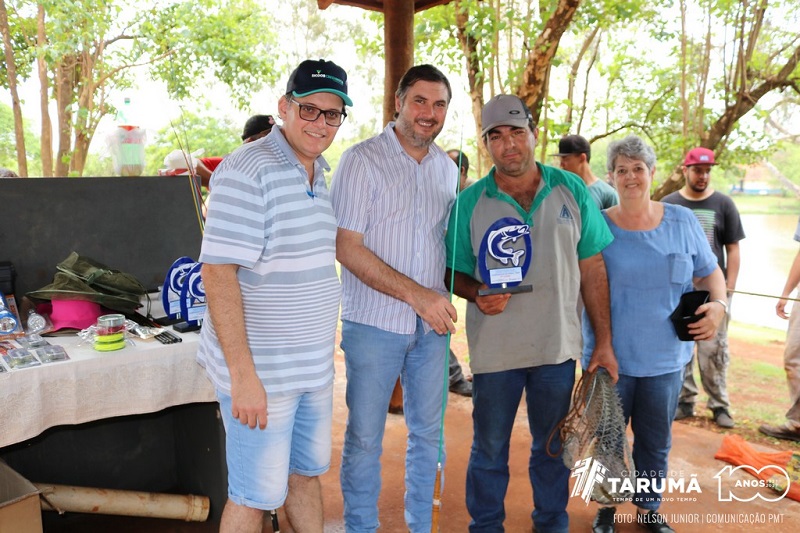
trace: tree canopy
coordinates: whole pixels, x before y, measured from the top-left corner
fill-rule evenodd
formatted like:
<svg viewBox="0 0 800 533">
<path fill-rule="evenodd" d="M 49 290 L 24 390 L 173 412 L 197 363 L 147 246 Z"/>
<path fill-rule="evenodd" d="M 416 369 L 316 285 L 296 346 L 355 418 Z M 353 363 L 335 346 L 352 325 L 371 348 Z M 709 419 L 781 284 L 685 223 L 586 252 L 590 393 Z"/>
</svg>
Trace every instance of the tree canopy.
<svg viewBox="0 0 800 533">
<path fill-rule="evenodd" d="M 567 133 L 581 134 L 592 140 L 634 132 L 647 138 L 655 147 L 669 175 L 656 192 L 657 197 L 680 187 L 682 178 L 676 167 L 687 149 L 700 145 L 716 151 L 727 164 L 750 160 L 773 145 L 766 136 L 782 129 L 790 129 L 800 93 L 800 35 L 797 31 L 800 6 L 792 1 L 635 0 L 586 2 L 579 0 L 459 0 L 423 13 L 416 28 L 422 51 L 429 57 L 460 62 L 468 80 L 477 132 L 482 103 L 497 92 L 515 93 L 529 105 L 540 127 L 541 158 L 546 157 L 548 143 Z"/>
<path fill-rule="evenodd" d="M 243 106 L 252 92 L 274 79 L 275 70 L 270 59 L 274 52 L 275 37 L 269 26 L 270 17 L 263 3 L 252 0 L 165 0 L 140 3 L 133 7 L 129 3 L 116 0 L 0 0 L 0 27 L 4 40 L 3 80 L 11 92 L 17 133 L 24 130 L 16 88 L 36 71 L 39 79 L 41 104 L 41 155 L 43 176 L 63 176 L 82 173 L 93 136 L 102 117 L 117 112 L 107 97 L 114 91 L 130 87 L 142 73 L 167 84 L 167 97 L 179 99 L 193 96 L 200 80 L 215 80 L 227 87 L 233 101 Z M 20 170 L 26 168 L 24 139 L 19 133 L 16 139 Z M 51 103 L 55 109 L 56 155 L 52 154 Z"/>
<path fill-rule="evenodd" d="M 662 182 L 654 193 L 658 197 L 682 185 L 678 165 L 687 149 L 699 145 L 713 149 L 724 166 L 760 158 L 778 145 L 798 141 L 796 121 L 800 96 L 800 5 L 791 0 L 596 0 L 457 0 L 415 15 L 416 63 L 429 62 L 460 74 L 453 89 L 468 92 L 475 135 L 468 135 L 478 153 L 475 166 L 484 173 L 488 159 L 480 150 L 480 111 L 485 101 L 499 93 L 518 94 L 533 111 L 540 129 L 539 159 L 545 160 L 559 137 L 570 132 L 584 135 L 600 149 L 609 139 L 631 133 L 642 135 L 656 148 Z M 0 0 L 0 23 L 5 49 L 4 74 L 8 88 L 20 81 L 40 77 L 42 123 L 40 156 L 43 175 L 80 174 L 100 117 L 115 112 L 108 95 L 131 86 L 142 73 L 166 84 L 165 98 L 192 99 L 200 81 L 213 78 L 229 89 L 224 97 L 241 105 L 260 87 L 273 84 L 301 59 L 317 56 L 340 60 L 339 54 L 355 52 L 359 59 L 350 79 L 369 78 L 371 98 L 354 109 L 353 117 L 370 117 L 369 106 L 380 106 L 382 38 L 380 32 L 364 31 L 364 19 L 382 24 L 381 15 L 341 5 L 319 12 L 316 0 L 289 0 L 271 12 L 254 0 L 164 0 L 128 9 L 118 0 Z M 17 149 L 31 157 L 12 91 L 12 114 L 15 125 Z M 357 139 L 375 134 L 377 120 L 367 120 L 354 127 Z M 49 138 L 49 109 L 55 109 L 56 142 Z M 53 157 L 48 154 L 54 143 L 59 149 Z"/>
</svg>

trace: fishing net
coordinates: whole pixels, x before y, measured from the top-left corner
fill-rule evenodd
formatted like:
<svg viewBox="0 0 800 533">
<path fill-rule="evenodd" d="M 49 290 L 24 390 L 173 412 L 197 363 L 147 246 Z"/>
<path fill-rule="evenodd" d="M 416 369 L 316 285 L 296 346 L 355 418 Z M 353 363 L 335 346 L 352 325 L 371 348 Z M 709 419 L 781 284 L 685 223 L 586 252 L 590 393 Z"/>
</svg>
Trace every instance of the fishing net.
<svg viewBox="0 0 800 533">
<path fill-rule="evenodd" d="M 610 376 L 604 369 L 596 372 L 584 373 L 574 389 L 571 410 L 549 437 L 551 441 L 556 432 L 560 432 L 562 447 L 562 459 L 566 467 L 572 470 L 580 485 L 573 490 L 573 494 L 584 491 L 583 495 L 588 502 L 587 493 L 591 492 L 591 499 L 605 505 L 611 505 L 632 499 L 633 494 L 631 490 L 635 486 L 634 465 L 626 433 L 626 427 L 620 400 Z M 585 475 L 577 474 L 585 471 Z"/>
</svg>

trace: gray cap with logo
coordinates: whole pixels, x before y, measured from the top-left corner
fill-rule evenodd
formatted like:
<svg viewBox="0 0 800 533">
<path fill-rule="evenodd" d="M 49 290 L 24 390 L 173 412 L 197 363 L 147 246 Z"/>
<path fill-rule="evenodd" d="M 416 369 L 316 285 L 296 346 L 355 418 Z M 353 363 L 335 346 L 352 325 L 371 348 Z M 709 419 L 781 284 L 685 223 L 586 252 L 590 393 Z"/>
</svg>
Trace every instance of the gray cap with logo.
<svg viewBox="0 0 800 533">
<path fill-rule="evenodd" d="M 528 128 L 532 116 L 529 109 L 519 97 L 512 95 L 497 95 L 484 105 L 481 118 L 482 130 L 481 135 L 484 136 L 492 129 L 501 126 L 508 126 L 522 128 Z"/>
</svg>

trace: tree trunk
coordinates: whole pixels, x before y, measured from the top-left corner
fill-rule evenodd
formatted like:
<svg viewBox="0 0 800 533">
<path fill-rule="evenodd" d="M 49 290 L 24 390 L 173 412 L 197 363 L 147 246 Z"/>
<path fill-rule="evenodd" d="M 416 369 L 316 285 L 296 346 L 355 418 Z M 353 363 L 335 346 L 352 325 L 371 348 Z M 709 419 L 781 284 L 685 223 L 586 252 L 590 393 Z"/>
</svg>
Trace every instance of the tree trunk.
<svg viewBox="0 0 800 533">
<path fill-rule="evenodd" d="M 536 39 L 530 51 L 523 75 L 523 82 L 517 95 L 528 105 L 533 115 L 534 121 L 538 123 L 541 113 L 545 92 L 545 87 L 548 69 L 557 51 L 560 39 L 570 24 L 576 11 L 581 4 L 581 0 L 559 0 L 554 11 L 547 21 L 543 30 Z"/>
<path fill-rule="evenodd" d="M 4 0 L 0 0 L 0 32 L 2 32 L 9 88 L 12 99 L 12 109 L 14 118 L 15 130 L 15 141 L 18 164 L 17 174 L 21 177 L 28 177 L 27 160 L 26 155 L 24 133 L 24 126 L 19 97 L 17 89 L 17 80 L 16 63 L 13 52 L 10 33 L 7 10 Z"/>
<path fill-rule="evenodd" d="M 708 130 L 700 145 L 716 151 L 735 127 L 737 121 L 754 108 L 760 99 L 770 92 L 781 87 L 790 86 L 792 82 L 789 77 L 797 66 L 800 59 L 800 46 L 798 46 L 790 58 L 777 75 L 769 78 L 752 90 L 740 95 L 735 101 L 728 105 L 723 113 Z M 669 178 L 659 185 L 652 196 L 655 200 L 683 187 L 683 176 L 678 165 Z"/>
<path fill-rule="evenodd" d="M 44 50 L 47 43 L 45 32 L 45 13 L 43 4 L 38 4 L 37 9 L 37 45 L 39 49 L 37 53 L 37 67 L 40 84 L 41 138 L 41 154 L 42 176 L 47 177 L 53 177 L 52 125 L 48 108 L 49 98 L 49 88 L 47 66 L 44 57 Z"/>
<path fill-rule="evenodd" d="M 475 167 L 480 178 L 484 175 L 484 161 L 489 161 L 488 154 L 481 140 L 481 124 L 480 120 L 482 108 L 484 103 L 483 98 L 484 80 L 479 75 L 481 68 L 477 50 L 478 42 L 473 34 L 467 31 L 467 22 L 470 16 L 466 8 L 462 8 L 461 1 L 456 0 L 455 7 L 458 40 L 465 57 L 467 69 L 468 82 L 476 139 L 477 155 Z"/>
<path fill-rule="evenodd" d="M 570 125 L 570 131 L 580 135 L 580 129 L 574 130 L 572 128 L 574 108 L 574 94 L 576 81 L 578 77 L 580 66 L 586 53 L 591 46 L 599 30 L 599 26 L 595 26 L 592 30 L 584 39 L 580 50 L 574 62 L 572 63 L 568 80 L 568 92 L 567 96 L 568 104 L 567 112 L 565 121 Z"/>
<path fill-rule="evenodd" d="M 73 88 L 73 79 L 75 75 L 74 58 L 64 57 L 61 62 L 56 68 L 56 100 L 58 123 L 58 149 L 55 163 L 54 176 L 59 177 L 68 177 L 71 155 L 71 138 L 72 130 L 70 106 L 72 102 Z"/>
</svg>

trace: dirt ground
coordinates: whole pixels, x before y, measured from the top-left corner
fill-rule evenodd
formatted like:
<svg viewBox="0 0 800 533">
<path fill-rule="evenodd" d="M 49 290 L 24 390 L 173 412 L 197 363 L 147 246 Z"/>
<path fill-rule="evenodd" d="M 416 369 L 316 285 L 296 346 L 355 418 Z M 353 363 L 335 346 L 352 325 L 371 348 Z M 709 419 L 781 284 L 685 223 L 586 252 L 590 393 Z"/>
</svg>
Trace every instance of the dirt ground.
<svg viewBox="0 0 800 533">
<path fill-rule="evenodd" d="M 691 502 L 668 501 L 662 505 L 662 512 L 673 520 L 676 530 L 688 532 L 723 531 L 748 531 L 795 532 L 800 522 L 800 503 L 786 499 L 776 502 L 765 502 L 759 497 L 750 502 L 718 501 L 718 480 L 713 477 L 727 464 L 713 458 L 725 434 L 704 417 L 698 417 L 685 422 L 674 423 L 673 432 L 673 448 L 670 457 L 670 471 L 687 477 L 696 474 L 702 492 L 690 494 Z M 466 531 L 470 520 L 465 507 L 465 476 L 472 436 L 470 399 L 450 394 L 445 423 L 445 435 L 448 455 L 445 476 L 446 481 L 440 518 L 440 529 L 444 532 Z M 380 499 L 380 518 L 383 532 L 405 531 L 402 504 L 406 428 L 401 415 L 389 415 L 384 443 L 383 470 L 383 488 Z M 531 532 L 532 495 L 527 473 L 530 440 L 523 403 L 520 407 L 512 440 L 510 466 L 511 480 L 506 499 L 506 530 L 510 532 Z M 337 373 L 335 399 L 335 424 L 343 427 L 335 435 L 332 469 L 325 477 L 326 531 L 344 531 L 341 522 L 341 494 L 338 484 L 340 453 L 346 409 L 344 402 L 345 383 L 342 353 L 337 350 Z M 781 364 L 783 345 L 778 343 L 766 347 L 749 344 L 731 339 L 731 351 L 734 356 Z M 573 496 L 568 506 L 571 522 L 571 531 L 589 531 L 597 507 Z M 764 450 L 791 450 L 800 452 L 800 445 L 763 438 L 757 432 L 740 428 L 729 432 L 742 434 L 745 439 Z M 764 391 L 763 395 L 748 397 L 743 389 L 730 390 L 732 405 L 742 405 L 747 402 L 775 402 L 776 395 L 782 402 L 784 394 L 777 395 L 772 391 Z M 634 518 L 634 507 L 628 504 L 618 510 L 624 519 Z M 643 531 L 635 524 L 619 524 L 617 531 Z M 467 350 L 458 342 L 454 342 L 454 349 L 459 355 Z M 784 405 L 776 405 L 775 409 L 782 412 Z"/>
<path fill-rule="evenodd" d="M 757 424 L 741 424 L 734 430 L 720 431 L 703 416 L 674 424 L 670 471 L 675 478 L 695 476 L 702 492 L 687 494 L 688 501 L 678 501 L 678 496 L 663 503 L 661 510 L 678 532 L 765 531 L 776 533 L 797 531 L 800 520 L 800 503 L 787 499 L 769 503 L 757 497 L 751 501 L 721 501 L 718 494 L 720 480 L 714 477 L 727 463 L 713 459 L 726 433 L 738 433 L 762 451 L 789 450 L 800 453 L 800 445 L 761 437 L 755 429 Z M 445 435 L 448 453 L 439 529 L 443 532 L 462 532 L 468 529 L 469 518 L 465 505 L 465 474 L 472 437 L 470 399 L 450 394 L 445 421 Z M 383 453 L 383 489 L 379 499 L 381 532 L 407 532 L 403 517 L 403 482 L 406 430 L 402 415 L 389 415 Z M 511 480 L 506 499 L 506 532 L 531 532 L 532 495 L 527 473 L 528 452 L 530 441 L 524 408 L 521 404 L 512 440 L 510 464 Z M 322 477 L 325 506 L 326 532 L 344 531 L 342 520 L 342 499 L 339 482 L 342 443 L 346 418 L 344 361 L 342 351 L 337 347 L 332 464 L 331 470 Z M 184 524 L 168 521 L 110 518 L 75 529 L 46 528 L 45 531 L 135 531 L 184 533 L 216 531 L 217 524 Z M 731 339 L 731 351 L 734 357 L 766 362 L 782 367 L 782 343 L 760 346 Z M 733 387 L 730 392 L 733 407 L 752 402 L 772 403 L 776 412 L 783 413 L 786 392 L 765 390 L 755 393 L 741 387 Z M 586 504 L 580 497 L 571 497 L 568 507 L 573 532 L 589 532 L 596 509 L 594 504 Z M 635 516 L 632 504 L 625 504 L 618 509 L 618 515 L 623 521 L 616 530 L 623 533 L 645 530 L 630 522 Z M 462 339 L 454 338 L 453 347 L 459 357 L 467 351 Z M 285 519 L 281 523 L 281 532 L 291 531 Z M 746 474 L 740 474 L 739 479 L 749 479 Z"/>
</svg>

